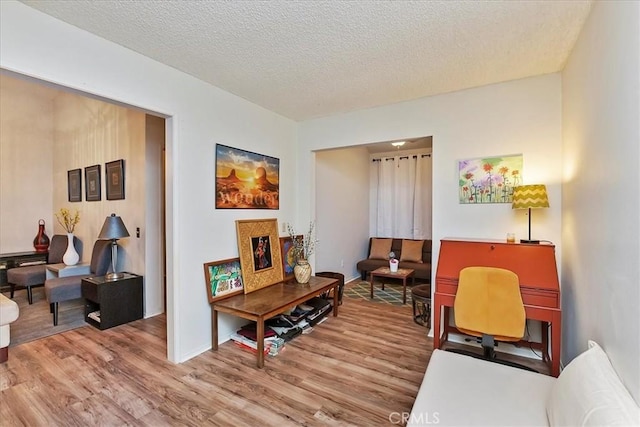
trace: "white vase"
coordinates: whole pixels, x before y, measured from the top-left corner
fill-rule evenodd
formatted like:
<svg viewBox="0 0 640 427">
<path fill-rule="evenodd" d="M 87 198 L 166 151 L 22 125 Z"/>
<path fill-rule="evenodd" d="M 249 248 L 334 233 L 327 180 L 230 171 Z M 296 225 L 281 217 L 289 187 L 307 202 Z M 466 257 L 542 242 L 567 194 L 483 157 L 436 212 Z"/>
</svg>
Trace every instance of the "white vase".
<svg viewBox="0 0 640 427">
<path fill-rule="evenodd" d="M 390 261 L 390 271 L 393 272 L 397 272 L 398 270 L 399 262 L 396 260 L 392 261 Z"/>
<path fill-rule="evenodd" d="M 297 282 L 301 284 L 305 284 L 309 282 L 311 275 L 312 270 L 310 265 L 307 260 L 301 259 L 300 258 L 294 267 L 294 275 Z"/>
<path fill-rule="evenodd" d="M 76 265 L 79 261 L 79 255 L 75 248 L 74 243 L 74 237 L 73 233 L 67 233 L 68 241 L 67 249 L 63 256 L 63 261 L 65 265 L 71 266 Z"/>
</svg>

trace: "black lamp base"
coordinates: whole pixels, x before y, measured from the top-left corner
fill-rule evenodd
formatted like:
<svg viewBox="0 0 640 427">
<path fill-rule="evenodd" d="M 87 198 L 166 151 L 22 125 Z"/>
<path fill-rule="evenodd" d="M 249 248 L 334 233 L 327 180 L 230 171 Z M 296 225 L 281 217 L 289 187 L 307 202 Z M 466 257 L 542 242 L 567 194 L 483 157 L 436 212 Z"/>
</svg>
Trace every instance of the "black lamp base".
<svg viewBox="0 0 640 427">
<path fill-rule="evenodd" d="M 522 239 L 521 238 L 520 243 L 537 244 L 540 244 L 540 240 L 535 240 Z"/>
</svg>

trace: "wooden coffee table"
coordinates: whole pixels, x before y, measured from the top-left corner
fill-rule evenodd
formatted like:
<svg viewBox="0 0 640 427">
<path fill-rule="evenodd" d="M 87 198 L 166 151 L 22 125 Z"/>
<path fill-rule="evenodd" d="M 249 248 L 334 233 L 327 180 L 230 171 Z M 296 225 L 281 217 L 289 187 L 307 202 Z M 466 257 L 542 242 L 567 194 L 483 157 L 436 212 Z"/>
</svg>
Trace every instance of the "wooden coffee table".
<svg viewBox="0 0 640 427">
<path fill-rule="evenodd" d="M 408 278 L 412 278 L 412 285 L 416 284 L 415 283 L 414 269 L 398 268 L 397 272 L 391 272 L 390 267 L 380 267 L 375 270 L 371 272 L 370 283 L 370 290 L 372 300 L 375 294 L 373 293 L 375 277 L 401 279 L 403 283 L 403 304 L 406 304 L 406 283 Z M 382 290 L 384 290 L 384 282 L 382 282 Z"/>
</svg>

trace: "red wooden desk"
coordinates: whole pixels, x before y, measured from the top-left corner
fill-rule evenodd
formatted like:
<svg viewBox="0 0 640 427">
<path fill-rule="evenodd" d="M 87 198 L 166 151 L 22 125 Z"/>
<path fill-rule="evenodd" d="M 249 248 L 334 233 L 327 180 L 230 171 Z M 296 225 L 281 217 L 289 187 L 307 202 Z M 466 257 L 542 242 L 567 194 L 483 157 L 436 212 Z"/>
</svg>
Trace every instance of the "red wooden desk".
<svg viewBox="0 0 640 427">
<path fill-rule="evenodd" d="M 550 244 L 526 244 L 481 240 L 442 239 L 436 277 L 436 286 L 434 296 L 434 348 L 441 348 L 449 333 L 458 329 L 449 325 L 449 308 L 453 307 L 458 284 L 460 270 L 469 266 L 482 266 L 504 268 L 515 272 L 519 278 L 521 292 L 527 319 L 542 321 L 542 343 L 525 343 L 541 350 L 543 361 L 550 362 L 551 375 L 557 377 L 559 373 L 560 351 L 561 345 L 561 317 L 560 294 L 555 255 L 555 246 Z M 548 331 L 547 324 L 551 324 L 551 357 L 548 353 Z M 441 335 L 442 320 L 444 320 L 444 329 Z"/>
</svg>

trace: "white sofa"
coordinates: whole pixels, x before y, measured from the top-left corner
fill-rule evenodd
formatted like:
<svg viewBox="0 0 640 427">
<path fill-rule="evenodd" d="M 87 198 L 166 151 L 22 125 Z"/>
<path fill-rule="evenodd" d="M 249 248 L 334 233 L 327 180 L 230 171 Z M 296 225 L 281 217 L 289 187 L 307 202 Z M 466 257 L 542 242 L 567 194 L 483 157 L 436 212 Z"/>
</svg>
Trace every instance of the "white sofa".
<svg viewBox="0 0 640 427">
<path fill-rule="evenodd" d="M 594 342 L 590 341 L 588 350 L 577 357 L 565 368 L 557 379 L 544 375 L 441 350 L 434 350 L 406 426 L 439 425 L 444 426 L 640 426 L 640 409 L 618 377 L 603 350 Z"/>
<path fill-rule="evenodd" d="M 10 323 L 14 322 L 19 317 L 19 309 L 16 303 L 2 294 L 0 294 L 0 364 L 6 361 L 8 357 L 8 348 L 10 341 Z"/>
</svg>

